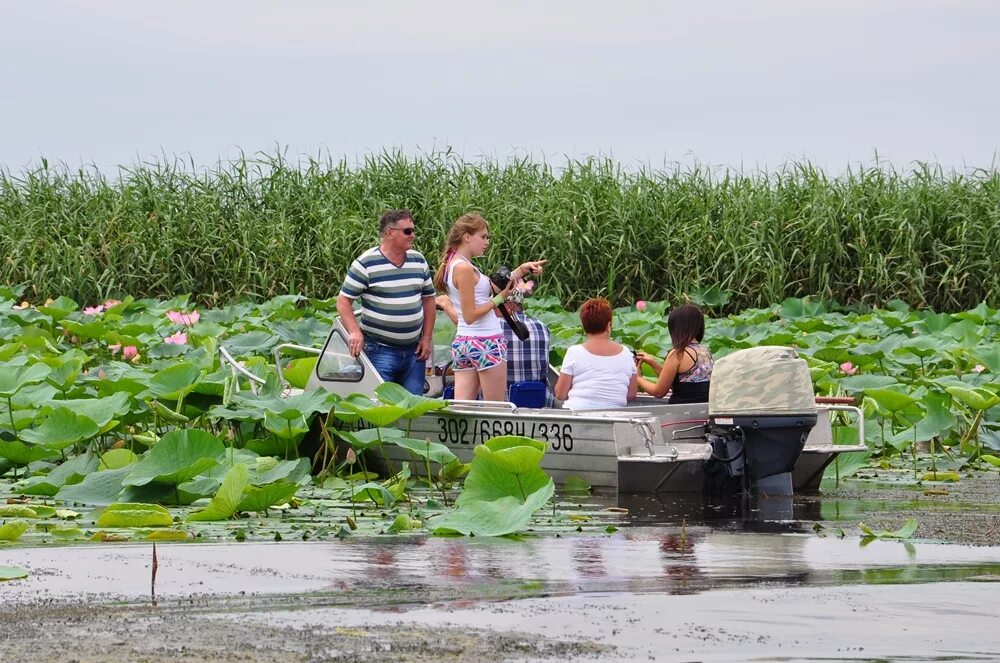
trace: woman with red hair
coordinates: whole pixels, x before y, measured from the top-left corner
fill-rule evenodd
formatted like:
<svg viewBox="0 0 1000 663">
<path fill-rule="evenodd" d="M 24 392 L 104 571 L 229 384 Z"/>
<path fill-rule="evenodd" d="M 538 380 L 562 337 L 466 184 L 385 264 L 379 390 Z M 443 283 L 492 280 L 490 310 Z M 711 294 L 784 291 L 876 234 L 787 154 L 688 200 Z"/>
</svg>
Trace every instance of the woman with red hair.
<svg viewBox="0 0 1000 663">
<path fill-rule="evenodd" d="M 580 318 L 586 337 L 585 342 L 567 349 L 555 390 L 555 397 L 564 401 L 563 407 L 574 410 L 609 409 L 624 407 L 629 400 L 635 399 L 637 388 L 637 372 L 632 352 L 620 344 L 611 340 L 612 308 L 606 299 L 589 299 L 580 308 Z"/>
</svg>

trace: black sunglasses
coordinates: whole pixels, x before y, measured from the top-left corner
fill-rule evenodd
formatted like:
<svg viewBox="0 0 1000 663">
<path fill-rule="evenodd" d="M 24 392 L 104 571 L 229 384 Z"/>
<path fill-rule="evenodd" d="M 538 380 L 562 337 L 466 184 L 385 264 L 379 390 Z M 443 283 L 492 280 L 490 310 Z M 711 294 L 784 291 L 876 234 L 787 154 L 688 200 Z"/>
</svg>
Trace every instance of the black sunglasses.
<svg viewBox="0 0 1000 663">
<path fill-rule="evenodd" d="M 413 235 L 415 231 L 415 227 L 411 227 L 401 228 L 395 227 L 391 229 L 395 229 L 400 231 L 404 234 L 408 236 Z"/>
</svg>

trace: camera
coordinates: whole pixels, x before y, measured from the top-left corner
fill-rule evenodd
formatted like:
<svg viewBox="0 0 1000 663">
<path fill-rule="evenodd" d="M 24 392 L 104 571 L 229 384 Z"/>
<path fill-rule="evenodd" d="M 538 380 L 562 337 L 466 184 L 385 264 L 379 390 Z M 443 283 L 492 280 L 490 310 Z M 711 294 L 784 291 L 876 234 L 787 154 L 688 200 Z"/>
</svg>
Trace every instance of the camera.
<svg viewBox="0 0 1000 663">
<path fill-rule="evenodd" d="M 499 291 L 502 291 L 508 287 L 512 274 L 510 269 L 505 266 L 499 266 L 490 277 L 491 282 L 496 286 Z"/>
</svg>

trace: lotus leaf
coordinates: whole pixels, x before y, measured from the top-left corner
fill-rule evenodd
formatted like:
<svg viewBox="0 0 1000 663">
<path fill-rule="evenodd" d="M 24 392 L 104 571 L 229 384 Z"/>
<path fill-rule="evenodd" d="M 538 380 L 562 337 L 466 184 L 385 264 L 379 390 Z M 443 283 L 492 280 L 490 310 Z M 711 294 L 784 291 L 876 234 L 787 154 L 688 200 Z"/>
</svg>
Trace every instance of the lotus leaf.
<svg viewBox="0 0 1000 663">
<path fill-rule="evenodd" d="M 953 386 L 946 388 L 946 391 L 956 399 L 971 409 L 978 411 L 987 410 L 999 404 L 1000 404 L 1000 396 L 988 389 L 982 387 L 973 389 L 963 387 Z"/>
<path fill-rule="evenodd" d="M 296 460 L 284 460 L 277 462 L 274 466 L 262 471 L 258 468 L 254 483 L 260 485 L 268 484 L 280 481 L 286 481 L 298 484 L 308 480 L 310 476 L 311 466 L 309 459 L 305 458 L 301 458 Z"/>
<path fill-rule="evenodd" d="M 372 425 L 378 427 L 387 427 L 393 424 L 403 417 L 407 412 L 406 408 L 394 405 L 378 403 L 361 394 L 353 394 L 340 401 L 340 405 L 347 410 L 355 413 Z"/>
<path fill-rule="evenodd" d="M 138 456 L 129 449 L 120 448 L 110 450 L 101 455 L 99 469 L 104 470 L 111 470 L 120 469 L 138 462 Z"/>
<path fill-rule="evenodd" d="M 403 408 L 405 412 L 400 418 L 409 419 L 421 416 L 427 412 L 439 410 L 448 406 L 447 400 L 435 399 L 413 394 L 397 383 L 391 382 L 385 382 L 377 387 L 375 392 L 379 400 L 383 403 Z"/>
<path fill-rule="evenodd" d="M 11 520 L 0 526 L 0 541 L 15 541 L 29 529 L 29 523 L 24 520 Z"/>
<path fill-rule="evenodd" d="M 309 424 L 303 415 L 296 410 L 286 410 L 280 413 L 273 413 L 269 411 L 265 412 L 264 427 L 283 440 L 295 440 L 301 438 L 305 433 L 309 431 Z"/>
<path fill-rule="evenodd" d="M 394 437 L 388 442 L 408 450 L 420 458 L 439 464 L 443 466 L 448 464 L 457 460 L 455 454 L 446 446 L 440 443 L 432 442 L 428 439 L 422 440 L 412 438 L 398 437 Z"/>
<path fill-rule="evenodd" d="M 450 534 L 454 533 L 479 536 L 505 536 L 521 531 L 529 525 L 533 514 L 551 499 L 555 490 L 554 482 L 550 478 L 547 483 L 530 494 L 522 501 L 519 497 L 508 496 L 489 501 L 469 501 L 453 511 L 431 520 L 429 526 L 433 528 L 435 534 Z"/>
<path fill-rule="evenodd" d="M 39 427 L 21 432 L 20 436 L 23 440 L 53 449 L 60 450 L 89 439 L 98 434 L 99 430 L 98 425 L 86 416 L 78 415 L 66 407 L 56 407 Z"/>
<path fill-rule="evenodd" d="M 145 538 L 150 541 L 183 541 L 191 539 L 192 535 L 190 533 L 183 530 L 171 529 L 158 529 L 149 533 Z"/>
<path fill-rule="evenodd" d="M 54 527 L 47 532 L 54 537 L 63 540 L 80 540 L 86 538 L 86 534 L 78 526 L 62 526 Z"/>
<path fill-rule="evenodd" d="M 396 496 L 385 486 L 380 483 L 374 482 L 366 482 L 366 483 L 354 486 L 350 492 L 350 498 L 354 501 L 371 501 L 379 505 L 390 505 L 396 501 Z"/>
<path fill-rule="evenodd" d="M 0 504 L 0 518 L 38 518 L 39 514 L 31 506 L 24 504 Z"/>
<path fill-rule="evenodd" d="M 96 522 L 97 526 L 102 528 L 121 527 L 170 527 L 173 523 L 173 519 L 169 511 L 160 505 L 137 503 L 115 503 L 107 506 Z"/>
<path fill-rule="evenodd" d="M 201 372 L 197 365 L 188 361 L 183 361 L 172 365 L 154 374 L 149 380 L 149 391 L 154 397 L 177 401 L 181 399 L 193 390 L 201 376 Z"/>
<path fill-rule="evenodd" d="M 393 522 L 386 531 L 388 533 L 399 533 L 421 528 L 423 523 L 419 520 L 413 518 L 407 514 L 402 513 L 397 515 Z"/>
<path fill-rule="evenodd" d="M 286 380 L 290 385 L 297 388 L 304 389 L 318 361 L 318 357 L 305 357 L 291 360 L 284 369 L 283 373 Z"/>
<path fill-rule="evenodd" d="M 183 429 L 172 431 L 163 436 L 144 456 L 139 462 L 129 467 L 129 474 L 123 483 L 127 485 L 140 486 L 153 482 L 178 485 L 196 476 L 217 463 L 217 459 L 223 455 L 225 449 L 222 443 L 208 432 L 197 429 Z"/>
<path fill-rule="evenodd" d="M 877 532 L 873 530 L 864 523 L 860 521 L 859 527 L 865 536 L 870 538 L 891 539 L 908 539 L 912 537 L 918 526 L 916 519 L 912 518 L 908 518 L 905 524 L 899 529 L 894 531 L 882 530 Z"/>
<path fill-rule="evenodd" d="M 870 398 L 874 399 L 881 409 L 892 413 L 901 412 L 916 402 L 916 400 L 912 395 L 892 389 L 884 388 L 865 389 L 865 395 Z"/>
<path fill-rule="evenodd" d="M 972 350 L 972 355 L 987 368 L 991 373 L 1000 374 L 1000 343 L 993 342 L 981 345 Z"/>
<path fill-rule="evenodd" d="M 257 487 L 248 487 L 237 507 L 237 511 L 244 512 L 262 512 L 273 506 L 288 503 L 295 495 L 298 488 L 297 484 L 280 481 Z"/>
<path fill-rule="evenodd" d="M 18 567 L 0 566 L 0 581 L 6 581 L 20 579 L 27 577 L 29 575 L 28 571 Z"/>
<path fill-rule="evenodd" d="M 841 388 L 848 392 L 863 392 L 869 389 L 884 388 L 892 385 L 899 384 L 895 377 L 883 375 L 864 374 L 866 375 L 855 375 L 842 378 L 839 381 Z"/>
<path fill-rule="evenodd" d="M 33 445 L 27 445 L 19 440 L 0 440 L 0 457 L 7 458 L 14 466 L 25 466 L 33 462 L 58 455 L 58 450 L 52 448 Z"/>
<path fill-rule="evenodd" d="M 52 370 L 44 363 L 36 363 L 29 366 L 25 365 L 16 366 L 6 365 L 0 365 L 0 398 L 10 398 L 24 386 L 37 383 L 43 381 Z"/>
<path fill-rule="evenodd" d="M 54 496 L 65 485 L 72 485 L 80 482 L 87 475 L 98 468 L 98 457 L 93 453 L 88 451 L 72 458 L 56 467 L 47 475 L 29 477 L 21 488 L 21 492 L 32 495 Z"/>
<path fill-rule="evenodd" d="M 81 503 L 91 505 L 106 505 L 118 501 L 124 491 L 122 482 L 128 475 L 131 468 L 127 467 L 117 470 L 98 471 L 87 475 L 79 484 L 65 485 L 56 493 L 56 498 L 62 501 Z"/>
<path fill-rule="evenodd" d="M 44 408 L 56 409 L 61 407 L 66 408 L 95 422 L 100 429 L 104 429 L 111 421 L 129 412 L 130 397 L 129 393 L 116 393 L 110 396 L 102 398 L 59 400 L 50 400 L 45 402 Z"/>
<path fill-rule="evenodd" d="M 104 321 L 97 319 L 84 322 L 79 322 L 72 320 L 64 319 L 60 324 L 63 329 L 81 340 L 93 340 L 103 338 L 108 332 L 108 328 Z"/>
<path fill-rule="evenodd" d="M 405 432 L 400 429 L 394 428 L 373 428 L 371 429 L 364 429 L 357 431 L 347 431 L 337 430 L 335 434 L 348 442 L 355 451 L 361 451 L 370 449 L 377 446 L 380 443 L 390 443 L 403 438 Z"/>
<path fill-rule="evenodd" d="M 522 501 L 552 480 L 538 465 L 544 453 L 544 444 L 535 440 L 513 436 L 505 436 L 488 441 L 476 449 L 469 473 L 465 480 L 463 490 L 456 500 L 458 506 L 477 501 L 489 502 L 506 496 L 513 496 Z"/>
<path fill-rule="evenodd" d="M 230 468 L 220 486 L 219 490 L 206 507 L 187 516 L 189 521 L 215 521 L 227 519 L 235 514 L 242 498 L 243 493 L 248 484 L 248 471 L 245 465 L 237 464 Z"/>
<path fill-rule="evenodd" d="M 259 331 L 255 331 L 236 335 L 225 339 L 224 346 L 233 357 L 240 357 L 251 354 L 264 354 L 270 351 L 279 341 L 278 337 L 267 332 Z"/>
<path fill-rule="evenodd" d="M 65 296 L 60 296 L 50 303 L 46 305 L 41 305 L 37 307 L 39 311 L 51 317 L 53 321 L 59 321 L 75 312 L 80 308 L 79 304 L 70 298 Z"/>
</svg>

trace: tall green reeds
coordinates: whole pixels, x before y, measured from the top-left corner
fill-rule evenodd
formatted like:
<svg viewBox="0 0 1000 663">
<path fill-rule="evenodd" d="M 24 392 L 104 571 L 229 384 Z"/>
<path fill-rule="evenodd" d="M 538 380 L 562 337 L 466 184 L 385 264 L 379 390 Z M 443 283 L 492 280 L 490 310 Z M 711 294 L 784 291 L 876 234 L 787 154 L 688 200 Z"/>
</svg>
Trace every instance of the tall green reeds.
<svg viewBox="0 0 1000 663">
<path fill-rule="evenodd" d="M 570 303 L 603 294 L 620 304 L 637 299 L 674 299 L 716 283 L 731 294 L 731 308 L 766 305 L 790 296 L 815 295 L 844 302 L 876 303 L 895 298 L 941 310 L 969 309 L 982 301 L 1000 303 L 1000 173 L 995 168 L 956 175 L 925 164 L 907 172 L 872 166 L 832 178 L 808 164 L 792 164 L 774 173 L 713 172 L 699 168 L 629 172 L 610 160 L 591 159 L 560 168 L 529 161 L 467 163 L 443 152 L 410 158 L 396 153 L 370 156 L 357 166 L 330 159 L 289 164 L 281 154 L 245 158 L 204 171 L 177 161 L 146 163 L 108 176 L 93 170 L 43 166 L 22 173 L 0 172 L 0 283 L 27 284 L 32 299 L 68 294 L 82 304 L 120 295 L 163 296 L 188 292 L 211 304 L 246 295 L 266 297 L 295 291 L 322 298 L 335 295 L 351 258 L 376 242 L 376 218 L 388 207 L 410 207 L 416 214 L 419 231 L 417 246 L 434 262 L 447 226 L 464 211 L 479 210 L 491 221 L 494 238 L 487 264 L 509 263 L 542 256 L 551 260 L 540 291 Z"/>
</svg>

